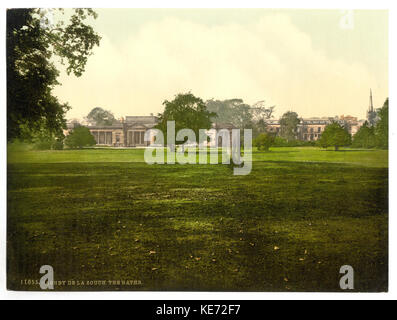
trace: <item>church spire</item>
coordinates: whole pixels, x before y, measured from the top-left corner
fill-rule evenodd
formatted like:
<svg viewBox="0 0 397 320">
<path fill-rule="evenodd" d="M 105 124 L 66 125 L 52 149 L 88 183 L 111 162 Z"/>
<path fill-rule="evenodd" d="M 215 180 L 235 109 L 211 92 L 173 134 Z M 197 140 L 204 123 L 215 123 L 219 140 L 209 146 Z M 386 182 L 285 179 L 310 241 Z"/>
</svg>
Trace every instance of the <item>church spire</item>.
<svg viewBox="0 0 397 320">
<path fill-rule="evenodd" d="M 372 89 L 370 89 L 369 106 L 367 113 L 367 120 L 370 126 L 373 126 L 375 123 L 376 116 L 376 112 L 374 110 L 373 106 Z"/>
<path fill-rule="evenodd" d="M 372 89 L 370 89 L 370 93 L 369 106 L 369 112 L 373 112 L 374 111 L 373 108 L 373 104 L 372 93 Z"/>
</svg>

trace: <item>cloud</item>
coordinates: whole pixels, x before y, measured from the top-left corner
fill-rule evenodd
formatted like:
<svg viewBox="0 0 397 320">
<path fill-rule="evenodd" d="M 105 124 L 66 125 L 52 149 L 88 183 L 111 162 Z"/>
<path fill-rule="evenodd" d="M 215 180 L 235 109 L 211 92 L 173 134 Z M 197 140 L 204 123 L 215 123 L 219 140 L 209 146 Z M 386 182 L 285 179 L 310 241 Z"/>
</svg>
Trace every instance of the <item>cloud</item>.
<svg viewBox="0 0 397 320">
<path fill-rule="evenodd" d="M 276 104 L 277 116 L 290 109 L 303 116 L 323 116 L 349 113 L 363 117 L 367 105 L 369 88 L 379 84 L 363 64 L 330 59 L 325 52 L 314 49 L 310 37 L 293 25 L 287 15 L 275 14 L 245 25 L 233 24 L 210 26 L 174 18 L 169 18 L 143 24 L 138 31 L 130 33 L 122 44 L 114 43 L 110 34 L 103 34 L 101 45 L 89 59 L 85 73 L 81 78 L 61 77 L 62 86 L 56 92 L 62 100 L 69 101 L 72 107 L 71 116 L 84 116 L 96 105 L 112 110 L 117 116 L 132 115 L 142 115 L 163 111 L 162 102 L 166 99 L 172 99 L 176 93 L 191 91 L 205 100 L 212 98 L 218 99 L 241 98 L 250 103 L 265 99 L 270 105 Z"/>
</svg>

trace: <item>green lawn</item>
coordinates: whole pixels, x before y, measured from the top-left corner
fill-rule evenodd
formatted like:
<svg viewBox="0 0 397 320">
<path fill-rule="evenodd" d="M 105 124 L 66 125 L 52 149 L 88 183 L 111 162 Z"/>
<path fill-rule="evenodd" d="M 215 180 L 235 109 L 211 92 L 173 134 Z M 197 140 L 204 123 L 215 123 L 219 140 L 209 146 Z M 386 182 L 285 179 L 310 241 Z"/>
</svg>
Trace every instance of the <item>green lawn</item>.
<svg viewBox="0 0 397 320">
<path fill-rule="evenodd" d="M 325 291 L 339 291 L 339 268 L 346 264 L 353 266 L 355 273 L 355 291 L 387 291 L 388 267 L 388 152 L 380 150 L 355 150 L 347 149 L 336 152 L 307 147 L 303 148 L 272 148 L 271 152 L 254 152 L 252 173 L 246 176 L 235 176 L 228 165 L 148 165 L 143 162 L 143 149 L 102 149 L 47 151 L 23 151 L 9 148 L 8 157 L 8 288 L 23 290 L 38 290 L 40 286 L 25 284 L 24 280 L 40 279 L 39 268 L 45 264 L 53 266 L 56 280 L 86 281 L 82 286 L 56 286 L 56 290 L 92 290 L 107 289 L 130 290 Z M 86 280 L 140 280 L 141 284 L 105 286 L 87 285 Z"/>
</svg>

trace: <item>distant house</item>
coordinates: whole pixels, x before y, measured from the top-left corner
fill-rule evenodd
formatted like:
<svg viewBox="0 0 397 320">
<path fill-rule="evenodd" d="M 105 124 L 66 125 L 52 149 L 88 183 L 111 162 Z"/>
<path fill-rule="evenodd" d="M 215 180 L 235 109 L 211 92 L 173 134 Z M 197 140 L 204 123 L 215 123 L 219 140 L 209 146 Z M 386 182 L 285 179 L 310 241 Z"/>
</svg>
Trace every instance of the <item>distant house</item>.
<svg viewBox="0 0 397 320">
<path fill-rule="evenodd" d="M 144 142 L 144 135 L 147 129 L 152 129 L 157 124 L 158 120 L 156 116 L 128 116 L 124 119 L 118 120 L 111 125 L 87 125 L 87 127 L 93 135 L 98 146 L 130 147 L 143 147 L 150 144 L 150 142 Z M 66 132 L 63 133 L 67 134 L 78 124 L 74 123 L 68 123 Z"/>
<path fill-rule="evenodd" d="M 88 127 L 95 139 L 98 145 L 121 147 L 141 147 L 146 146 L 150 143 L 144 141 L 144 135 L 147 129 L 151 129 L 157 124 L 158 120 L 156 116 L 127 116 L 124 120 L 118 121 L 110 126 L 90 126 Z"/>
<path fill-rule="evenodd" d="M 319 139 L 324 131 L 326 126 L 333 122 L 337 122 L 343 126 L 348 130 L 350 134 L 354 135 L 358 130 L 364 122 L 364 120 L 358 120 L 357 117 L 347 116 L 342 115 L 342 116 L 329 117 L 325 117 L 301 118 L 297 128 L 296 138 L 299 140 L 308 141 L 315 141 Z M 267 131 L 272 133 L 279 134 L 280 128 L 280 124 L 279 120 L 271 120 L 267 125 Z"/>
<path fill-rule="evenodd" d="M 234 124 L 228 123 L 222 123 L 216 122 L 212 124 L 212 128 L 208 130 L 207 131 L 207 135 L 210 137 L 211 141 L 207 143 L 207 146 L 211 147 L 215 147 L 216 145 L 220 147 L 222 146 L 222 139 L 224 138 L 222 134 L 221 135 L 221 130 L 225 129 L 228 130 L 229 134 L 229 146 L 231 146 L 232 140 L 232 130 L 238 128 L 233 125 Z M 218 133 L 218 140 L 216 140 L 216 136 Z"/>
</svg>

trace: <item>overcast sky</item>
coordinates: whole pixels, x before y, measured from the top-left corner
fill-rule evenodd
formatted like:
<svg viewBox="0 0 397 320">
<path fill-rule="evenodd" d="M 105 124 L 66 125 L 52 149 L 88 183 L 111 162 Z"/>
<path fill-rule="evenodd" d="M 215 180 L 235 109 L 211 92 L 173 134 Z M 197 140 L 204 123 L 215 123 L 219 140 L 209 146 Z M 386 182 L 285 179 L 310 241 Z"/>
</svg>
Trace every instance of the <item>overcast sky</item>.
<svg viewBox="0 0 397 320">
<path fill-rule="evenodd" d="M 55 93 L 62 102 L 68 102 L 73 108 L 67 113 L 68 118 L 83 118 L 93 107 L 101 107 L 112 111 L 116 117 L 131 115 L 146 115 L 163 111 L 162 102 L 166 99 L 171 100 L 176 94 L 190 91 L 204 100 L 240 98 L 250 104 L 263 99 L 269 106 L 275 105 L 277 118 L 290 109 L 304 117 L 315 116 L 353 115 L 363 119 L 368 106 L 369 91 L 372 87 L 375 107 L 380 107 L 388 95 L 388 11 L 354 11 L 353 20 L 347 20 L 345 12 L 335 10 L 198 9 L 97 9 L 99 17 L 91 23 L 102 38 L 100 45 L 89 58 L 84 75 L 79 78 L 62 73 L 60 79 L 62 86 L 56 88 Z"/>
</svg>

